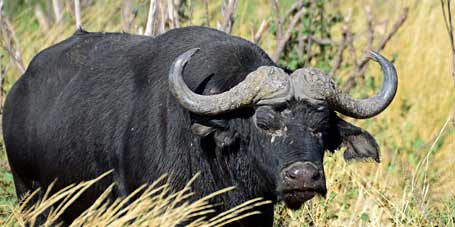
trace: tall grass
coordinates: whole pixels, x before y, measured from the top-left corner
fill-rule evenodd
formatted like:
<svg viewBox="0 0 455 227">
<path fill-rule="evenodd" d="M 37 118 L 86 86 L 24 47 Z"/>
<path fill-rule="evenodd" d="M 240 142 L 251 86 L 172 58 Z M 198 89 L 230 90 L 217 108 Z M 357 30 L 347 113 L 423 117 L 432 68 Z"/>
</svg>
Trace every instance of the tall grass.
<svg viewBox="0 0 455 227">
<path fill-rule="evenodd" d="M 210 199 L 221 194 L 234 189 L 233 187 L 221 190 L 196 200 L 192 199 L 191 185 L 196 176 L 181 190 L 173 191 L 165 181 L 165 177 L 161 177 L 151 184 L 140 187 L 125 198 L 119 198 L 112 201 L 111 195 L 115 185 L 108 187 L 90 207 L 73 221 L 69 226 L 106 227 L 129 226 L 140 226 L 155 227 L 162 226 L 171 227 L 184 223 L 188 226 L 195 227 L 211 227 L 222 226 L 259 213 L 252 210 L 256 207 L 270 203 L 259 198 L 251 200 L 216 215 L 207 219 L 207 215 L 215 212 L 215 206 L 209 203 Z M 71 185 L 51 194 L 52 184 L 43 194 L 38 190 L 24 198 L 21 206 L 12 210 L 12 215 L 5 221 L 4 226 L 34 226 L 39 223 L 44 227 L 62 225 L 60 218 L 67 209 L 71 205 L 86 191 L 111 172 L 108 172 L 95 179 L 89 181 Z"/>
<path fill-rule="evenodd" d="M 451 60 L 448 37 L 444 27 L 439 1 L 433 0 L 368 0 L 362 1 L 350 0 L 334 1 L 328 6 L 329 10 L 339 10 L 344 15 L 351 14 L 351 28 L 358 33 L 365 31 L 367 25 L 363 8 L 368 3 L 371 7 L 373 16 L 380 22 L 398 17 L 400 8 L 404 6 L 410 7 L 408 19 L 381 54 L 393 58 L 400 78 L 397 96 L 391 106 L 379 116 L 368 120 L 348 120 L 371 132 L 380 144 L 381 150 L 381 163 L 346 163 L 342 157 L 342 151 L 327 155 L 325 160 L 328 194 L 326 198 L 315 199 L 306 203 L 301 210 L 291 211 L 278 204 L 276 211 L 276 226 L 303 226 L 307 225 L 326 226 L 353 226 L 360 225 L 371 226 L 454 226 L 455 208 L 455 181 L 453 177 L 455 170 L 455 132 L 452 115 L 455 105 L 455 91 L 451 77 Z M 18 35 L 25 63 L 30 62 L 31 57 L 42 49 L 68 37 L 74 32 L 74 21 L 71 15 L 66 11 L 63 21 L 46 31 L 41 30 L 32 16 L 32 6 L 13 17 L 13 23 Z M 121 1 L 98 0 L 94 5 L 83 9 L 82 22 L 84 28 L 90 31 L 121 31 L 120 13 Z M 252 36 L 252 28 L 257 28 L 263 19 L 271 19 L 271 14 L 268 0 L 240 1 L 233 33 L 250 40 Z M 367 94 L 372 95 L 381 81 L 378 66 L 371 64 L 366 82 L 359 84 L 358 88 L 353 90 L 353 95 L 358 97 Z M 138 1 L 138 15 L 134 23 L 137 27 L 144 26 L 148 1 Z M 271 54 L 275 44 L 273 34 L 269 32 L 265 34 L 260 45 Z M 21 74 L 12 65 L 7 73 L 6 91 Z M 202 8 L 199 1 L 193 1 L 196 8 L 194 24 L 202 24 Z M 217 20 L 220 1 L 211 1 L 210 8 L 213 20 Z M 349 74 L 349 66 L 340 70 L 336 78 L 341 81 L 345 80 Z M 341 37 L 340 28 L 334 28 L 334 40 Z M 380 26 L 376 33 L 384 33 L 390 27 Z M 361 39 L 355 42 L 355 46 L 364 46 L 366 41 Z M 283 8 L 293 3 L 291 0 L 282 0 Z M 350 59 L 348 53 L 345 58 Z M 0 60 L 5 63 L 6 58 Z M 0 54 L 6 54 L 0 50 Z"/>
</svg>

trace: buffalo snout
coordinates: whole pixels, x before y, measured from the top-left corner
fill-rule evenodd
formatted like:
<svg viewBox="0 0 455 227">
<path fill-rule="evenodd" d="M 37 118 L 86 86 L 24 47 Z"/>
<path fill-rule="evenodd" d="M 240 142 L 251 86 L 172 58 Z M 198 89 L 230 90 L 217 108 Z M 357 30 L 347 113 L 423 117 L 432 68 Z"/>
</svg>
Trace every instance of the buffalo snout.
<svg viewBox="0 0 455 227">
<path fill-rule="evenodd" d="M 290 209 L 298 209 L 305 201 L 309 200 L 318 194 L 324 196 L 327 192 L 324 173 L 322 165 L 318 165 L 312 162 L 307 161 L 303 162 L 299 161 L 291 164 L 282 170 L 280 175 L 281 179 L 281 184 L 279 189 L 282 199 Z"/>
</svg>

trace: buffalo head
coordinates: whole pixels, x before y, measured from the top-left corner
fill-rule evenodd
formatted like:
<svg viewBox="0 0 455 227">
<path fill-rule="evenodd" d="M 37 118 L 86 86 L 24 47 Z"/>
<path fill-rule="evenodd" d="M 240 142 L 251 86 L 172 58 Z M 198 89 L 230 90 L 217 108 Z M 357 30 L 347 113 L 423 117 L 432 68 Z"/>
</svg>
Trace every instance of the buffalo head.
<svg viewBox="0 0 455 227">
<path fill-rule="evenodd" d="M 248 74 L 242 82 L 227 91 L 212 95 L 202 95 L 194 93 L 185 83 L 182 77 L 184 66 L 199 49 L 191 49 L 178 57 L 171 67 L 169 75 L 170 91 L 184 108 L 196 115 L 208 117 L 212 123 L 202 124 L 193 124 L 192 129 L 195 134 L 206 136 L 213 133 L 217 147 L 228 147 L 236 142 L 253 156 L 251 162 L 256 165 L 259 173 L 265 179 L 269 179 L 279 197 L 291 208 L 298 209 L 302 203 L 318 194 L 325 195 L 327 191 L 323 166 L 323 159 L 325 150 L 334 151 L 342 145 L 348 148 L 344 154 L 345 159 L 350 160 L 372 159 L 379 161 L 378 145 L 373 137 L 367 132 L 339 118 L 335 112 L 354 118 L 363 119 L 372 117 L 383 111 L 393 101 L 397 88 L 397 76 L 393 64 L 376 52 L 371 52 L 371 58 L 379 63 L 385 76 L 381 90 L 373 97 L 357 100 L 339 90 L 332 79 L 322 72 L 313 68 L 298 69 L 290 75 L 280 68 L 272 66 L 263 66 Z M 250 110 L 239 114 L 238 110 Z"/>
</svg>

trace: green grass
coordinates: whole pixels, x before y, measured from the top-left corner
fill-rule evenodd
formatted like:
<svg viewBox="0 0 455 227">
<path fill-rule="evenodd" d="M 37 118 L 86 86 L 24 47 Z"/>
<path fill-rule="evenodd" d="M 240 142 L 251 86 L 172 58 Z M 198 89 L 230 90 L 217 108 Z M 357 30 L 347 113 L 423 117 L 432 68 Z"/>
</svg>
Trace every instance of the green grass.
<svg viewBox="0 0 455 227">
<path fill-rule="evenodd" d="M 15 195 L 14 184 L 12 174 L 6 169 L 1 168 L 3 169 L 0 169 L 0 174 L 1 178 L 0 183 L 0 206 L 9 206 L 14 204 L 15 200 Z"/>
<path fill-rule="evenodd" d="M 16 206 L 16 198 L 14 186 L 13 177 L 9 170 L 8 164 L 6 158 L 5 152 L 3 148 L 3 142 L 0 147 L 0 204 L 0 227 L 4 221 L 10 217 L 12 208 Z"/>
</svg>

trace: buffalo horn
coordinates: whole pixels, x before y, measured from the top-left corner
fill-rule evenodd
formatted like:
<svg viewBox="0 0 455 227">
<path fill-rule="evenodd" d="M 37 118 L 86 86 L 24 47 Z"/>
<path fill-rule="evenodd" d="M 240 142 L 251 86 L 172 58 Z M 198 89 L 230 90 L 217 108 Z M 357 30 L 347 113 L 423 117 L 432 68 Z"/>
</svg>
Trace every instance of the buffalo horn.
<svg viewBox="0 0 455 227">
<path fill-rule="evenodd" d="M 309 68 L 300 69 L 294 72 L 291 76 L 295 90 L 295 95 L 297 99 L 303 99 L 315 103 L 326 103 L 330 108 L 347 116 L 360 119 L 371 118 L 386 109 L 393 99 L 397 90 L 397 74 L 393 64 L 378 53 L 370 51 L 370 57 L 380 64 L 384 76 L 384 80 L 380 91 L 375 96 L 363 99 L 355 99 L 339 90 L 331 78 L 317 69 Z"/>
<path fill-rule="evenodd" d="M 293 90 L 289 75 L 285 73 L 282 69 L 272 66 L 263 66 L 248 74 L 244 80 L 229 90 L 219 94 L 211 95 L 202 95 L 194 93 L 185 83 L 182 76 L 185 65 L 199 49 L 194 48 L 178 56 L 171 66 L 169 74 L 169 82 L 170 90 L 173 95 L 184 108 L 191 112 L 202 115 L 216 115 L 234 110 L 244 106 L 250 106 L 279 103 L 290 99 L 293 95 Z"/>
</svg>

